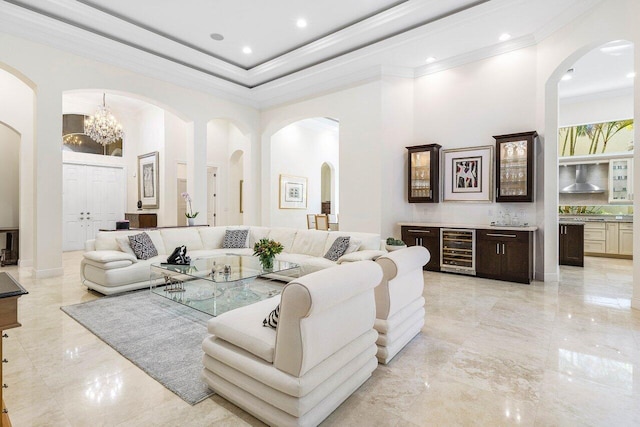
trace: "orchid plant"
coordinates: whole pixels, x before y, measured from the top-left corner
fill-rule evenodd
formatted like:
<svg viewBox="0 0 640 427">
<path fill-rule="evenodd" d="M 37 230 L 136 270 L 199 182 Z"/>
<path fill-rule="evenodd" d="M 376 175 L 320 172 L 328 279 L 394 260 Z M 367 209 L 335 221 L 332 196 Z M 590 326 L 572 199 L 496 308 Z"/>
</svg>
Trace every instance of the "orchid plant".
<svg viewBox="0 0 640 427">
<path fill-rule="evenodd" d="M 185 216 L 188 218 L 195 218 L 200 213 L 198 212 L 193 212 L 191 204 L 192 200 L 190 196 L 187 192 L 184 192 L 180 195 L 184 198 L 188 205 L 188 209 L 186 213 L 185 211 Z"/>
</svg>

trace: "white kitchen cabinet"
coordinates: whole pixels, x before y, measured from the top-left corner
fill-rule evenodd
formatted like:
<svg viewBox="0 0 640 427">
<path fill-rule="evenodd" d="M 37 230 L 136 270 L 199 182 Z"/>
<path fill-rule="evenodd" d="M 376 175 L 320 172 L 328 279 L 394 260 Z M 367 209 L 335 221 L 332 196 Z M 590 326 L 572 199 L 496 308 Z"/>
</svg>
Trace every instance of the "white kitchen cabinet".
<svg viewBox="0 0 640 427">
<path fill-rule="evenodd" d="M 619 238 L 619 228 L 617 223 L 606 223 L 606 242 L 605 246 L 607 254 L 618 254 L 619 250 L 618 246 Z"/>
<path fill-rule="evenodd" d="M 633 199 L 633 159 L 629 158 L 621 159 L 611 160 L 609 164 L 609 203 L 630 203 Z"/>
<path fill-rule="evenodd" d="M 618 242 L 620 255 L 633 255 L 633 224 L 627 223 L 619 223 L 619 237 Z"/>
</svg>

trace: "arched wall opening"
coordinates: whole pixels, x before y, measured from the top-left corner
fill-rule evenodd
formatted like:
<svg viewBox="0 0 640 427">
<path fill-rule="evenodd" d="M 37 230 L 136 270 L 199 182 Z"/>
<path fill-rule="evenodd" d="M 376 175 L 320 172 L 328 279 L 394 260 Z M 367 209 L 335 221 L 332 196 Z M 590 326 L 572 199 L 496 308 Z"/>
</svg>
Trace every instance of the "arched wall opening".
<svg viewBox="0 0 640 427">
<path fill-rule="evenodd" d="M 7 102 L 0 103 L 0 125 L 4 141 L 2 150 L 3 163 L 11 157 L 12 165 L 1 166 L 3 178 L 11 180 L 0 185 L 6 186 L 11 182 L 10 186 L 2 190 L 3 198 L 6 194 L 13 201 L 9 203 L 3 202 L 3 208 L 6 212 L 2 216 L 0 227 L 17 227 L 19 231 L 19 265 L 25 267 L 32 265 L 34 256 L 34 211 L 33 206 L 34 188 L 33 161 L 34 139 L 34 114 L 35 94 L 33 88 L 36 86 L 19 71 L 4 64 L 0 64 L 0 91 Z M 4 235 L 0 235 L 0 247 L 4 247 Z M 3 176 L 7 174 L 11 175 L 11 178 Z"/>
<path fill-rule="evenodd" d="M 307 227 L 306 214 L 319 214 L 322 210 L 322 164 L 333 166 L 331 196 L 336 205 L 330 211 L 337 213 L 339 204 L 339 124 L 338 120 L 321 117 L 315 117 L 295 121 L 284 126 L 273 133 L 269 139 L 267 158 L 268 158 L 268 179 L 262 183 L 269 186 L 261 190 L 269 193 L 269 226 Z"/>
<path fill-rule="evenodd" d="M 20 182 L 20 175 L 19 171 L 20 163 L 20 156 L 21 136 L 17 131 L 7 124 L 0 122 L 0 152 L 3 154 L 0 157 L 0 193 L 2 196 L 2 202 L 0 205 L 0 228 L 19 229 L 20 210 L 19 209 L 20 200 L 19 196 Z M 0 234 L 0 249 L 6 249 L 4 234 Z"/>
<path fill-rule="evenodd" d="M 578 61 L 589 52 L 603 45 L 623 38 L 614 35 L 620 31 L 614 30 L 612 37 L 592 40 L 574 49 L 554 66 L 550 71 L 544 85 L 544 129 L 545 133 L 543 154 L 540 159 L 543 165 L 545 179 L 543 185 L 538 185 L 538 196 L 545 199 L 543 208 L 542 221 L 544 228 L 541 238 L 543 244 L 542 255 L 538 252 L 538 260 L 539 266 L 536 271 L 544 270 L 545 281 L 558 281 L 558 208 L 559 204 L 558 155 L 559 146 L 558 131 L 561 125 L 559 113 L 560 108 L 558 103 L 559 95 L 558 84 L 566 72 Z M 640 252 L 638 246 L 638 222 L 634 214 L 634 260 L 638 259 Z M 640 286 L 634 284 L 633 295 L 631 303 L 632 307 L 640 309 Z M 634 101 L 633 118 L 637 123 L 638 113 L 638 89 L 635 85 L 632 90 Z M 638 56 L 638 45 L 634 43 L 633 51 L 636 63 Z M 634 277 L 638 276 L 638 262 L 633 262 Z M 640 207 L 640 203 L 634 200 L 633 205 L 633 211 L 637 212 Z M 633 157 L 636 164 L 640 156 L 634 149 Z M 638 127 L 634 125 L 634 140 L 638 138 Z M 635 174 L 633 181 L 637 184 L 639 174 Z"/>
<path fill-rule="evenodd" d="M 256 195 L 254 169 L 252 165 L 252 145 L 251 134 L 246 126 L 234 120 L 227 118 L 218 118 L 208 121 L 207 126 L 207 167 L 209 172 L 207 182 L 207 195 L 210 207 L 216 210 L 209 215 L 209 224 L 224 225 L 257 224 L 258 203 L 253 199 Z"/>
</svg>

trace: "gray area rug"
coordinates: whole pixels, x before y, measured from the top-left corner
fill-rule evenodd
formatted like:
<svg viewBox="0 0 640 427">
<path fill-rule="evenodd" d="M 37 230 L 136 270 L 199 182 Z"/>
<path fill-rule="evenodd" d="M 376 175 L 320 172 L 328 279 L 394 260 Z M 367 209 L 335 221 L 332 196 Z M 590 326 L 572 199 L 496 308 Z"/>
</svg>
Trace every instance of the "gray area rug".
<svg viewBox="0 0 640 427">
<path fill-rule="evenodd" d="M 207 334 L 206 322 L 212 317 L 144 290 L 116 296 L 105 297 L 92 301 L 69 306 L 61 307 L 63 311 L 152 377 L 191 405 L 195 404 L 214 394 L 201 378 L 203 352 L 200 345 Z"/>
</svg>

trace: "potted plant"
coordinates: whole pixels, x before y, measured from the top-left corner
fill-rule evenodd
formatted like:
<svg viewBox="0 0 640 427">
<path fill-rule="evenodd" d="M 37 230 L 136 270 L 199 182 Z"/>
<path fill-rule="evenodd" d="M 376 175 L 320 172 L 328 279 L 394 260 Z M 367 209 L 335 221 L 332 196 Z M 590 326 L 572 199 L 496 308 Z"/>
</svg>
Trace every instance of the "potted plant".
<svg viewBox="0 0 640 427">
<path fill-rule="evenodd" d="M 406 247 L 406 245 L 403 240 L 396 239 L 392 237 L 388 237 L 386 240 L 386 250 L 390 252 L 393 251 L 401 249 Z"/>
<path fill-rule="evenodd" d="M 191 203 L 191 199 L 190 195 L 186 192 L 181 193 L 181 195 L 184 198 L 188 205 L 188 210 L 184 213 L 187 218 L 187 225 L 189 226 L 193 226 L 195 221 L 195 219 L 199 213 L 200 212 L 193 212 Z"/>
<path fill-rule="evenodd" d="M 276 255 L 283 251 L 283 245 L 279 242 L 265 238 L 263 238 L 256 242 L 254 246 L 254 251 L 253 255 L 258 256 L 260 262 L 264 270 L 269 270 L 273 268 L 273 261 Z"/>
</svg>

